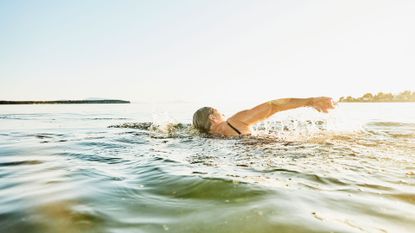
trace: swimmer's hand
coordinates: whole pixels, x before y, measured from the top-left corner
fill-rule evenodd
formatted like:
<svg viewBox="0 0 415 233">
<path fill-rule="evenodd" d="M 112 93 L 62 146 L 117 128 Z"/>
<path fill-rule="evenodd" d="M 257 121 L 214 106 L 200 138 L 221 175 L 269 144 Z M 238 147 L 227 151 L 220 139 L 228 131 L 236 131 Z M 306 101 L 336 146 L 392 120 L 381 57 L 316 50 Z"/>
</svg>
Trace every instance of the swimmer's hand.
<svg viewBox="0 0 415 233">
<path fill-rule="evenodd" d="M 321 112 L 328 113 L 328 110 L 333 109 L 335 108 L 332 98 L 328 97 L 314 97 L 316 98 L 311 98 L 310 105 L 310 107 L 312 107 L 318 111 Z"/>
</svg>

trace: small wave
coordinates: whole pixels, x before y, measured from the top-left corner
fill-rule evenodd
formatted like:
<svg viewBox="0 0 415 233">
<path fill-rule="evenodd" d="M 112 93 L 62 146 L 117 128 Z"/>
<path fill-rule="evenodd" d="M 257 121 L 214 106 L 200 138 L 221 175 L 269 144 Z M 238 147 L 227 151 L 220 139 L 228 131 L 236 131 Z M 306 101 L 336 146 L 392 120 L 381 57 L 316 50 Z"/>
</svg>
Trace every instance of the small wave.
<svg viewBox="0 0 415 233">
<path fill-rule="evenodd" d="M 395 122 L 371 122 L 367 124 L 371 126 L 391 127 L 402 127 L 411 128 L 415 128 L 415 123 L 411 123 Z"/>
<path fill-rule="evenodd" d="M 0 119 L 4 119 L 19 120 L 33 120 L 34 118 L 38 118 L 47 115 L 46 113 L 34 113 L 26 114 L 23 113 L 19 114 L 0 114 Z"/>
<path fill-rule="evenodd" d="M 118 117 L 95 117 L 93 118 L 86 118 L 84 119 L 91 120 L 127 120 L 130 118 Z"/>
<path fill-rule="evenodd" d="M 58 133 L 37 133 L 35 134 L 29 134 L 26 136 L 33 137 L 34 137 L 42 141 L 39 142 L 41 143 L 60 142 L 66 142 L 67 140 L 67 135 Z"/>
<path fill-rule="evenodd" d="M 37 134 L 32 135 L 35 136 L 35 137 L 40 139 L 51 138 L 66 136 L 64 134 L 52 133 L 39 133 Z"/>
<path fill-rule="evenodd" d="M 130 128 L 144 130 L 149 130 L 151 126 L 152 128 L 153 123 L 151 122 L 139 122 L 135 123 L 126 123 L 115 125 L 111 125 L 107 127 L 109 128 Z"/>
<path fill-rule="evenodd" d="M 190 124 L 178 123 L 174 123 L 158 124 L 151 122 L 137 122 L 135 123 L 126 123 L 115 125 L 107 126 L 110 128 L 123 128 L 136 129 L 150 132 L 151 134 L 150 136 L 154 138 L 163 138 L 178 137 L 176 138 L 194 136 L 199 134 Z"/>
<path fill-rule="evenodd" d="M 414 123 L 392 122 L 372 122 L 367 124 L 366 129 L 369 132 L 375 135 L 384 136 L 396 139 L 415 139 L 415 125 Z"/>
<path fill-rule="evenodd" d="M 7 166 L 13 166 L 26 165 L 30 165 L 41 164 L 42 162 L 43 161 L 35 160 L 26 160 L 24 161 L 16 161 L 4 162 L 0 162 L 0 167 Z"/>
<path fill-rule="evenodd" d="M 25 120 L 25 119 L 21 117 L 17 117 L 12 115 L 0 115 L 0 121 L 1 119 L 8 120 Z"/>
<path fill-rule="evenodd" d="M 386 196 L 400 200 L 411 204 L 415 204 L 415 193 L 394 193 L 390 194 L 386 194 L 385 196 Z"/>
</svg>

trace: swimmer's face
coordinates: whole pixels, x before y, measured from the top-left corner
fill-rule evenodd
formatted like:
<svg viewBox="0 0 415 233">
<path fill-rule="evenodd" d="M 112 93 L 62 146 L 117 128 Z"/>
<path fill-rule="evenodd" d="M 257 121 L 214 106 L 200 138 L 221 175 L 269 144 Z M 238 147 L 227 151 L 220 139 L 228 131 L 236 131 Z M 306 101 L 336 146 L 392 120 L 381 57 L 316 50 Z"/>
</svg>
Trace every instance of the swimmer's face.
<svg viewBox="0 0 415 233">
<path fill-rule="evenodd" d="M 216 123 L 218 123 L 224 121 L 225 121 L 225 117 L 224 114 L 223 114 L 219 111 L 216 109 L 215 108 L 213 112 L 209 117 L 211 120 L 212 121 Z"/>
</svg>

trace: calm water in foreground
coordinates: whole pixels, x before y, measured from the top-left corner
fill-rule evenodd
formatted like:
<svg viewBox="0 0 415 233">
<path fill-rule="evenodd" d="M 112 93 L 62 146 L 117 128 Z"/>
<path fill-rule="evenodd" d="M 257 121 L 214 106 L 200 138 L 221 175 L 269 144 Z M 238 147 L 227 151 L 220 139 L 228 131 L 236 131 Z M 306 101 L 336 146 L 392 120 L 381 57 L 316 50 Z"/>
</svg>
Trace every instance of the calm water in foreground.
<svg viewBox="0 0 415 233">
<path fill-rule="evenodd" d="M 211 233 L 256 232 L 415 232 L 415 104 L 386 104 L 341 104 L 332 114 L 324 115 L 305 108 L 279 114 L 256 128 L 254 137 L 237 139 L 219 139 L 199 137 L 186 125 L 172 126 L 172 123 L 190 123 L 193 112 L 198 106 L 191 104 L 152 105 L 148 104 L 113 105 L 46 105 L 0 106 L 0 232 L 43 232 L 172 232 L 185 233 L 207 232 Z M 228 115 L 238 109 L 234 106 L 222 106 Z M 153 122 L 152 126 L 134 123 Z"/>
</svg>

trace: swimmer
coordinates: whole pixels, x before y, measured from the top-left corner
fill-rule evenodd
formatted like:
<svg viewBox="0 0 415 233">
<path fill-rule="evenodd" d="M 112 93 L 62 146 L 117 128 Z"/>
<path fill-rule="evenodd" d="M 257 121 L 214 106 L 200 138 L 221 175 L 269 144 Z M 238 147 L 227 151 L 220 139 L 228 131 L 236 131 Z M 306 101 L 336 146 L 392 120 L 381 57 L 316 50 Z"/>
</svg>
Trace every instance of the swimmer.
<svg viewBox="0 0 415 233">
<path fill-rule="evenodd" d="M 288 98 L 278 99 L 266 102 L 248 110 L 241 111 L 226 119 L 225 116 L 216 109 L 211 107 L 204 107 L 197 110 L 193 116 L 193 126 L 201 132 L 215 136 L 222 136 L 226 137 L 247 135 L 251 135 L 251 126 L 257 123 L 265 120 L 275 114 L 275 113 L 292 109 L 303 107 L 311 107 L 320 112 L 328 113 L 329 109 L 334 109 L 333 99 L 329 97 L 315 97 L 311 98 Z"/>
</svg>

